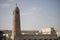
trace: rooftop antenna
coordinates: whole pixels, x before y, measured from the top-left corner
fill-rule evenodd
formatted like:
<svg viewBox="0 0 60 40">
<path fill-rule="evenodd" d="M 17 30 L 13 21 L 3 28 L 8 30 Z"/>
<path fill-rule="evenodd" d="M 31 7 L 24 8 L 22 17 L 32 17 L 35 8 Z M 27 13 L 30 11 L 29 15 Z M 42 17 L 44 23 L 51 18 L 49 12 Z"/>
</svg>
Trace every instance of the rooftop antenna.
<svg viewBox="0 0 60 40">
<path fill-rule="evenodd" d="M 16 5 L 17 7 L 17 2 Z"/>
</svg>

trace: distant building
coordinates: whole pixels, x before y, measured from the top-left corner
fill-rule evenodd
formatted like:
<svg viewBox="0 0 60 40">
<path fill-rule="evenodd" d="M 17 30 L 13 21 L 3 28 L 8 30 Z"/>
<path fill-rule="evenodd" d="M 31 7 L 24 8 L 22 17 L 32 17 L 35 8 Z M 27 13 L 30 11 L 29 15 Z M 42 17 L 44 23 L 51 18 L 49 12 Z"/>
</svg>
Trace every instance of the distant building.
<svg viewBox="0 0 60 40">
<path fill-rule="evenodd" d="M 43 34 L 40 32 L 35 30 L 34 32 L 34 30 L 28 31 L 23 30 L 22 32 L 21 30 L 21 36 L 18 36 L 21 38 L 18 40 L 57 40 L 57 36 L 56 35 L 48 34 Z M 4 34 L 6 38 L 6 40 L 11 40 L 11 35 L 12 31 L 10 30 L 3 30 Z"/>
<path fill-rule="evenodd" d="M 55 29 L 51 27 L 52 28 L 46 28 L 42 29 L 41 33 L 42 31 L 42 34 L 50 34 L 48 35 L 52 34 L 50 35 L 56 35 L 56 33 Z"/>
<path fill-rule="evenodd" d="M 4 32 L 0 31 L 0 40 L 3 40 L 3 33 Z"/>
<path fill-rule="evenodd" d="M 56 30 L 56 33 L 59 38 L 60 35 L 60 30 Z"/>
</svg>

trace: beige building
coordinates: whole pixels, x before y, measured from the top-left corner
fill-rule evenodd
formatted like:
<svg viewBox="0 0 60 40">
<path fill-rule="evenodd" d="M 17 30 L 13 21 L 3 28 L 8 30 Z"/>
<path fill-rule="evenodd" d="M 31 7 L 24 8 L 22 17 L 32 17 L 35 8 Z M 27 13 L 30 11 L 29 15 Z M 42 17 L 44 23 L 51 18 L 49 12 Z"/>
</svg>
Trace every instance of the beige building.
<svg viewBox="0 0 60 40">
<path fill-rule="evenodd" d="M 60 35 L 60 30 L 56 30 L 56 33 L 59 38 Z"/>
<path fill-rule="evenodd" d="M 56 34 L 56 30 L 55 32 L 54 28 L 50 27 L 48 28 L 46 28 L 42 29 L 42 34 L 50 34 L 55 35 Z"/>
<path fill-rule="evenodd" d="M 22 32 L 21 30 L 21 35 L 20 35 L 18 40 L 57 40 L 57 36 L 56 35 L 48 34 L 42 34 L 41 32 L 37 31 L 32 31 L 34 30 L 28 31 L 23 30 Z M 3 32 L 5 33 L 2 35 L 6 36 L 6 40 L 11 40 L 11 34 L 12 34 L 11 30 L 7 30 Z"/>
</svg>

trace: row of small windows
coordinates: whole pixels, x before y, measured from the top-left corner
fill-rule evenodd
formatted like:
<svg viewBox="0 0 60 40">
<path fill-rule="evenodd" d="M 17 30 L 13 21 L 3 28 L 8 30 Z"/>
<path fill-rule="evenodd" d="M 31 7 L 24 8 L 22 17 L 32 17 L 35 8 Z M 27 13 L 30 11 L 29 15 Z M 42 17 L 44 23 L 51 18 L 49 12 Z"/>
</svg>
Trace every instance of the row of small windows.
<svg viewBox="0 0 60 40">
<path fill-rule="evenodd" d="M 37 40 L 37 39 L 33 39 L 33 40 Z M 50 40 L 54 40 L 53 39 L 49 39 Z M 39 39 L 39 40 L 43 40 L 42 39 Z M 44 40 L 49 40 L 47 39 L 45 39 Z M 29 40 L 30 40 L 32 39 L 27 39 Z M 22 39 L 25 40 L 26 40 L 26 39 Z M 58 39 L 54 39 L 55 40 L 56 40 Z"/>
</svg>

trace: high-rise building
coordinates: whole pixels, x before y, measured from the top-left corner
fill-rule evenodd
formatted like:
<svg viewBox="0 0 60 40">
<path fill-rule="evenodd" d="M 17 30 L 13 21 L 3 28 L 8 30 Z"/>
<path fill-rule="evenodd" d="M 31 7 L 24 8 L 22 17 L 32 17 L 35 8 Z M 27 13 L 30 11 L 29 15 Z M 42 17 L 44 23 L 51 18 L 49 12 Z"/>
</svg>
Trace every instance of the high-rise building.
<svg viewBox="0 0 60 40">
<path fill-rule="evenodd" d="M 12 39 L 14 40 L 18 40 L 20 35 L 21 35 L 20 23 L 20 11 L 16 3 L 16 7 L 15 5 L 13 12 L 13 16 L 12 27 L 13 27 L 12 30 Z"/>
</svg>

